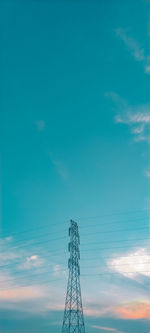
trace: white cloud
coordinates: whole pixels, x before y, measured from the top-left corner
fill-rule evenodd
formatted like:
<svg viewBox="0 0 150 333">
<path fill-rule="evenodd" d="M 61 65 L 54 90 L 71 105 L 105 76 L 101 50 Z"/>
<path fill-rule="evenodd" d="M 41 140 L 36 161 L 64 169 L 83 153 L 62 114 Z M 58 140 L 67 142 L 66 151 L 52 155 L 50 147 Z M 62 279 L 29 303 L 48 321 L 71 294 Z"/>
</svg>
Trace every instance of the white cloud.
<svg viewBox="0 0 150 333">
<path fill-rule="evenodd" d="M 139 248 L 138 250 L 131 252 L 130 252 L 123 256 L 120 256 L 107 262 L 108 265 L 110 270 L 115 271 L 126 277 L 130 278 L 131 279 L 135 279 L 139 276 L 145 276 L 150 277 L 150 249 L 146 248 Z"/>
<path fill-rule="evenodd" d="M 46 124 L 44 120 L 39 120 L 35 121 L 36 126 L 39 132 L 40 130 L 40 132 L 43 131 L 45 128 Z"/>
<path fill-rule="evenodd" d="M 139 112 L 140 111 L 134 111 L 134 108 L 124 116 L 123 117 L 119 115 L 115 119 L 117 123 L 120 123 L 129 125 L 131 129 L 131 132 L 134 136 L 134 140 L 137 142 L 144 141 L 148 143 L 149 145 L 150 141 L 150 113 L 146 112 L 147 106 L 145 106 L 145 113 L 143 109 L 143 111 Z M 142 110 L 142 106 L 141 109 Z"/>
<path fill-rule="evenodd" d="M 116 34 L 124 43 L 128 49 L 129 50 L 136 61 L 143 63 L 144 68 L 144 72 L 147 74 L 150 74 L 150 55 L 146 56 L 145 53 L 144 47 L 140 47 L 142 46 L 133 38 L 128 35 L 126 30 L 121 28 L 117 28 L 119 29 L 116 29 Z"/>
<path fill-rule="evenodd" d="M 129 107 L 125 110 L 123 110 L 123 114 L 121 116 L 120 114 L 115 117 L 115 119 L 116 123 L 120 123 L 125 124 L 130 126 L 131 130 L 131 132 L 134 136 L 135 141 L 137 142 L 144 141 L 148 143 L 149 145 L 150 141 L 150 105 L 148 104 L 149 105 L 133 107 Z"/>
<path fill-rule="evenodd" d="M 128 124 L 140 124 L 140 131 L 136 131 L 138 132 L 136 133 L 140 132 L 139 133 L 143 132 L 144 128 L 144 124 L 150 124 L 150 105 L 147 105 L 138 107 L 135 108 L 137 111 L 138 112 L 133 113 L 134 109 L 134 108 L 128 108 L 130 110 L 124 116 L 120 116 L 120 115 L 116 117 L 116 122 Z"/>
<path fill-rule="evenodd" d="M 37 255 L 31 255 L 31 256 L 26 258 L 25 262 L 21 263 L 19 266 L 20 269 L 30 269 L 39 267 L 43 266 L 45 262 L 43 258 L 42 258 Z"/>
<path fill-rule="evenodd" d="M 134 127 L 132 129 L 132 133 L 135 134 L 139 134 L 143 133 L 144 129 L 144 124 L 140 124 L 142 125 Z"/>
</svg>

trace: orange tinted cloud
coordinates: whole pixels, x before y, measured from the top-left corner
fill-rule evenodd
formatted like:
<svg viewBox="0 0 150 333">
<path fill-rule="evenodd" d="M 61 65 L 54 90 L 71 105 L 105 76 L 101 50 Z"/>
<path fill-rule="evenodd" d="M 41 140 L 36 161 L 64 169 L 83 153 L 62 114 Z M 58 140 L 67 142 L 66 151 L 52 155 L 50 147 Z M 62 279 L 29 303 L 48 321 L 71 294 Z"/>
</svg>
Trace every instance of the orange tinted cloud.
<svg viewBox="0 0 150 333">
<path fill-rule="evenodd" d="M 8 290 L 1 290 L 0 293 L 0 300 L 13 301 L 17 301 L 33 299 L 39 298 L 44 296 L 43 290 L 37 287 L 33 286 L 28 286 L 30 287 L 22 287 L 14 289 L 13 288 Z"/>
<path fill-rule="evenodd" d="M 118 316 L 125 319 L 143 319 L 150 318 L 150 300 L 144 300 L 146 301 L 141 301 L 129 303 L 122 305 L 121 306 L 116 308 L 115 311 Z"/>
</svg>

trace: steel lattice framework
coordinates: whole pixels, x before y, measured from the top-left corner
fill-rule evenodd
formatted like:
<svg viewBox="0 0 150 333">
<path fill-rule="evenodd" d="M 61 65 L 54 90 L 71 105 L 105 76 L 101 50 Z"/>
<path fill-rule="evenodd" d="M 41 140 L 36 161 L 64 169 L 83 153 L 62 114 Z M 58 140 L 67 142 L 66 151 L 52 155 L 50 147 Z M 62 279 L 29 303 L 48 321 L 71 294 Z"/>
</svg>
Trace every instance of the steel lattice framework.
<svg viewBox="0 0 150 333">
<path fill-rule="evenodd" d="M 69 229 L 70 242 L 68 248 L 68 249 L 70 253 L 70 257 L 68 261 L 69 274 L 67 290 L 65 306 L 63 325 L 62 329 L 62 333 L 85 333 L 84 319 L 83 315 L 82 300 L 81 296 L 80 279 L 80 272 L 79 261 L 80 257 L 79 246 L 80 241 L 78 227 L 77 223 L 71 220 L 71 225 Z"/>
</svg>

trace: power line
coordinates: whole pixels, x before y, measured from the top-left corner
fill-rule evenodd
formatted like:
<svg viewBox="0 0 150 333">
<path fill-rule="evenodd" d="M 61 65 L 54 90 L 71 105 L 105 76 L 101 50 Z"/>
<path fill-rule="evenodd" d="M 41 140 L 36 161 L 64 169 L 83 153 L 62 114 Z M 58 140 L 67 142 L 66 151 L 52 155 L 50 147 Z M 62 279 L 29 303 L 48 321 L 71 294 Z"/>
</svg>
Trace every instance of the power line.
<svg viewBox="0 0 150 333">
<path fill-rule="evenodd" d="M 82 250 L 83 254 L 85 252 L 97 251 L 96 252 L 104 250 L 122 249 L 124 249 L 128 248 L 129 245 L 128 244 L 125 246 L 118 246 L 102 247 L 91 249 L 84 249 Z M 44 259 L 45 258 L 49 257 L 48 253 L 52 254 L 54 256 L 59 256 L 57 255 L 62 254 L 63 249 L 61 250 L 51 250 L 46 252 L 46 256 L 43 252 L 42 255 L 44 255 Z M 0 265 L 0 267 L 8 267 L 15 264 L 20 263 L 20 260 L 16 260 L 12 262 L 14 263 L 9 263 L 4 265 Z M 115 241 L 109 242 L 109 244 L 114 243 L 127 242 L 130 240 L 117 240 L 119 241 Z M 21 258 L 21 260 L 25 260 L 29 257 L 26 255 L 25 257 Z M 137 248 L 138 246 L 139 248 L 139 244 L 137 244 L 137 246 L 132 247 L 132 250 Z M 137 241 L 141 240 L 142 241 L 146 239 L 135 239 L 133 240 Z M 107 244 L 107 241 L 101 243 L 106 244 Z M 81 260 L 89 260 L 84 258 Z M 93 244 L 97 244 L 97 242 L 95 243 L 91 243 Z M 65 255 L 68 253 L 64 252 Z M 40 250 L 40 255 L 41 253 L 41 248 Z M 37 252 L 38 252 L 37 248 L 36 251 Z M 145 240 L 149 240 L 149 237 L 148 239 Z M 82 244 L 85 245 L 87 244 Z M 131 239 L 130 241 L 132 241 Z M 41 259 L 41 256 L 40 257 Z"/>
<path fill-rule="evenodd" d="M 139 275 L 141 274 L 150 273 L 150 271 L 127 271 L 129 272 L 125 271 L 118 272 L 120 271 L 116 272 L 104 272 L 97 274 L 83 274 L 80 276 L 85 277 L 94 276 L 109 275 L 113 275 L 118 274 L 116 275 L 121 274 L 119 275 L 124 274 L 139 274 Z"/>
<path fill-rule="evenodd" d="M 117 220 L 117 221 L 115 220 L 111 222 L 99 223 L 87 225 L 86 223 L 86 226 L 80 226 L 80 229 L 85 229 L 86 227 L 86 229 L 90 227 L 102 226 L 113 225 L 116 223 L 120 223 L 127 222 L 125 223 L 134 222 L 146 220 L 146 222 L 148 218 L 147 217 L 143 218 L 139 217 L 141 218 L 126 220 L 128 221 L 124 220 Z"/>
<path fill-rule="evenodd" d="M 136 239 L 138 238 L 131 239 L 127 239 L 119 240 L 109 241 L 109 244 L 112 243 L 117 243 L 122 242 L 120 243 L 125 242 L 139 241 L 143 241 L 148 240 L 149 242 L 150 238 L 150 237 L 148 238 L 144 239 L 146 238 L 142 238 Z M 88 242 L 84 244 L 82 244 L 82 246 L 89 245 L 89 244 L 93 245 L 96 244 L 104 244 L 108 242 L 108 241 L 102 241 L 104 242 L 100 241 L 98 242 Z"/>
<path fill-rule="evenodd" d="M 125 212 L 119 212 L 107 214 L 103 214 L 95 216 L 90 216 L 77 218 L 81 221 L 89 219 L 94 219 L 108 217 L 116 216 L 120 215 L 122 216 L 127 215 L 131 213 L 137 213 L 149 212 L 150 210 L 150 209 L 146 208 L 148 209 L 144 208 L 146 209 L 137 210 L 133 210 Z M 42 224 L 42 226 L 37 226 L 27 229 L 19 231 L 13 232 L 14 235 L 25 233 L 31 231 L 43 229 L 43 227 L 47 227 L 56 226 L 56 222 L 54 223 L 49 222 L 51 223 Z M 64 225 L 69 222 L 69 219 L 64 219 L 66 220 L 63 220 Z M 135 221 L 138 220 L 143 220 L 143 218 L 140 217 L 140 218 L 135 219 Z M 113 222 L 126 222 L 126 220 L 121 221 L 119 220 Z M 59 229 L 62 225 L 62 221 L 60 225 L 58 225 Z M 94 226 L 96 226 L 96 223 L 95 225 L 91 224 L 92 228 Z M 80 226 L 80 230 L 82 228 L 84 228 L 84 226 Z M 7 232 L 7 229 L 4 229 L 4 232 Z M 130 219 L 130 221 L 133 221 L 133 219 Z M 144 219 L 145 219 L 149 217 L 145 217 Z M 104 222 L 103 226 L 105 224 Z"/>
<path fill-rule="evenodd" d="M 136 228 L 132 229 L 134 228 L 126 229 L 118 229 L 114 230 L 116 229 L 112 230 L 104 231 L 99 231 L 92 233 L 87 233 L 83 234 L 86 236 L 87 235 L 93 235 L 101 233 L 101 234 L 119 232 L 133 231 L 138 230 L 144 230 L 149 228 L 149 226 L 145 226 L 147 227 L 142 227 Z"/>
<path fill-rule="evenodd" d="M 25 245 L 19 246 L 14 246 L 10 248 L 13 249 L 19 249 L 17 248 L 25 249 L 23 248 L 35 245 L 43 244 L 51 242 L 60 240 L 64 239 L 68 239 L 67 238 L 66 236 L 62 237 L 61 237 L 53 239 L 49 238 L 51 239 L 46 239 L 46 240 L 44 239 L 43 241 L 39 241 L 30 243 L 30 240 L 27 244 L 26 242 Z"/>
<path fill-rule="evenodd" d="M 149 217 L 143 217 L 141 218 L 140 216 L 140 218 L 125 220 L 113 220 L 115 221 L 101 223 L 101 222 L 95 224 L 91 223 L 93 224 L 87 224 L 83 226 L 81 224 L 80 229 L 84 229 L 87 228 L 85 229 L 92 227 L 92 228 L 97 226 L 101 226 L 114 225 L 116 223 L 120 223 L 127 222 L 125 223 L 134 222 L 146 220 L 147 222 L 148 218 Z M 13 233 L 13 235 L 23 234 L 32 230 L 34 231 L 37 230 L 35 231 L 42 229 L 44 229 L 44 225 L 43 225 L 40 227 L 34 228 L 23 231 Z M 60 232 L 61 231 L 53 231 L 49 233 L 53 234 L 56 234 Z M 47 227 L 51 227 L 51 223 L 50 225 L 46 225 Z M 55 224 L 54 224 L 55 226 L 57 225 Z M 53 227 L 53 224 L 52 225 Z"/>
<path fill-rule="evenodd" d="M 115 267 L 113 268 L 119 267 L 117 268 L 121 267 L 120 268 L 123 266 L 127 266 L 134 265 L 135 263 L 135 262 L 128 262 L 130 263 L 122 264 L 117 264 L 119 265 L 115 264 L 108 264 L 104 265 L 98 264 L 100 265 L 94 265 L 94 267 L 99 268 L 103 268 L 107 267 L 105 268 L 109 267 L 107 268 L 113 267 L 111 268 Z M 142 265 L 145 264 L 150 264 L 150 261 L 146 261 L 141 263 L 136 263 L 136 265 L 137 266 L 141 266 L 142 263 Z M 82 268 L 86 268 L 87 270 L 87 268 L 91 269 L 91 266 L 82 266 Z M 113 258 L 112 259 L 113 261 Z M 141 270 L 140 271 L 141 273 Z"/>
<path fill-rule="evenodd" d="M 31 244 L 29 240 L 29 243 L 25 243 L 24 245 L 20 246 L 12 246 L 11 249 L 17 249 L 19 248 L 24 249 L 27 245 L 27 247 L 30 246 L 38 245 L 47 243 L 48 242 L 56 241 L 58 240 L 67 239 L 67 237 L 62 237 L 60 238 L 52 239 L 50 238 L 42 241 L 32 242 Z M 109 244 L 114 243 L 124 242 L 145 241 L 150 239 L 148 238 L 137 238 L 139 239 L 133 238 L 135 239 L 128 239 L 118 240 L 110 241 L 109 239 Z M 82 246 L 85 246 L 91 244 L 91 245 L 98 244 L 104 244 L 108 242 L 107 240 L 105 241 L 91 242 L 83 243 Z"/>
<path fill-rule="evenodd" d="M 145 230 L 149 227 L 147 226 L 145 227 L 139 227 L 132 229 L 134 228 L 120 229 L 116 229 L 104 231 L 99 231 L 99 230 L 93 233 L 87 233 L 83 234 L 86 236 L 89 235 L 106 234 L 110 234 L 116 232 L 126 232 L 130 231 Z M 16 246 L 13 248 L 23 248 L 27 246 L 31 246 L 40 244 L 44 243 L 45 244 L 47 242 L 51 242 L 63 239 L 64 239 L 68 238 L 65 236 L 63 237 L 61 237 L 53 239 L 49 238 L 43 239 L 42 237 L 43 241 L 44 242 L 40 241 L 33 241 L 33 239 L 30 241 L 21 246 Z M 41 239 L 40 237 L 39 239 Z M 21 244 L 21 241 L 20 242 Z M 32 243 L 29 243 L 30 242 Z"/>
<path fill-rule="evenodd" d="M 92 252 L 96 251 L 97 252 L 103 250 L 107 250 L 120 249 L 124 249 L 128 248 L 128 245 L 124 246 L 120 246 L 110 247 L 103 247 L 95 249 L 86 249 L 82 250 L 83 254 L 85 252 L 89 252 L 93 251 Z M 2 265 L 0 265 L 0 267 L 8 267 L 13 265 L 18 264 L 21 262 L 22 264 L 22 261 L 18 260 L 16 260 L 11 263 L 6 264 Z M 60 254 L 62 254 L 62 251 L 55 251 L 57 252 L 49 251 L 51 252 L 47 251 L 47 253 L 52 253 L 52 255 L 57 257 Z M 44 258 L 48 258 L 51 256 L 46 254 L 44 257 Z M 21 260 L 25 260 L 29 257 L 25 256 L 27 257 L 21 258 Z M 85 259 L 82 257 L 81 259 L 82 261 L 89 260 L 89 259 Z M 135 248 L 135 245 L 132 249 L 132 250 L 137 248 L 138 246 L 139 248 L 138 244 Z M 68 252 L 64 252 L 65 256 L 67 253 Z M 92 258 L 90 259 L 92 260 L 94 259 Z M 100 258 L 98 257 L 97 257 L 98 259 Z M 144 254 L 143 256 L 145 256 Z M 42 258 L 41 256 L 40 258 Z"/>
<path fill-rule="evenodd" d="M 100 259 L 101 258 L 100 256 L 98 257 L 90 257 L 90 259 L 88 258 L 80 259 L 83 261 L 87 261 L 92 260 L 92 261 L 96 260 L 96 261 Z M 136 256 L 140 258 L 140 257 L 144 257 L 147 255 L 143 254 L 145 255 L 137 255 L 139 254 L 135 255 L 132 257 Z M 128 256 L 124 256 L 120 255 L 122 259 L 123 258 L 126 258 Z M 105 259 L 108 258 L 112 258 L 110 257 L 102 257 L 104 259 L 105 258 Z M 122 247 L 117 247 L 120 248 Z M 115 259 L 114 257 L 113 259 Z"/>
<path fill-rule="evenodd" d="M 105 272 L 90 274 L 81 274 L 81 277 L 88 276 L 94 276 L 109 275 L 120 274 L 118 275 L 127 274 L 135 274 L 142 275 L 140 274 L 150 273 L 149 269 L 148 271 L 142 270 L 136 271 L 132 270 L 134 271 L 124 271 L 118 272 L 120 271 L 113 272 L 105 271 Z M 45 275 L 45 272 L 42 273 L 38 274 L 38 275 L 35 273 L 28 276 L 25 275 L 20 278 L 16 277 L 18 278 L 6 279 L 7 280 L 3 283 L 15 282 L 13 281 L 18 281 L 18 283 L 23 279 L 28 278 L 26 279 L 30 279 L 30 284 L 32 281 L 32 279 L 30 278 L 40 277 Z M 46 272 L 47 273 L 56 273 L 67 272 L 67 270 L 65 269 L 61 270 L 56 271 L 58 272 L 50 271 L 52 272 Z M 56 279 L 51 280 L 53 279 L 48 278 L 49 282 L 56 281 L 57 279 L 56 275 L 55 278 Z M 0 290 L 9 289 L 6 287 L 2 288 L 0 288 Z M 43 283 L 43 280 L 39 282 L 40 284 Z M 128 264 L 124 264 L 124 266 L 128 266 Z M 104 268 L 106 267 L 104 266 L 98 266 Z M 119 267 L 119 265 L 117 266 L 115 265 L 114 267 Z M 0 281 L 0 285 L 2 284 Z M 12 285 L 11 290 L 13 287 Z M 17 287 L 20 288 L 20 287 L 21 286 Z M 64 279 L 59 279 L 62 280 Z M 121 266 L 123 266 L 122 264 Z M 87 266 L 86 268 L 88 268 Z M 136 265 L 137 267 L 137 264 Z M 35 280 L 34 281 L 35 283 Z"/>
<path fill-rule="evenodd" d="M 23 278 L 29 278 L 34 277 L 38 276 L 37 277 L 45 275 L 45 273 L 49 274 L 50 273 L 55 274 L 63 272 L 67 272 L 67 269 L 58 269 L 56 272 L 53 268 L 53 270 L 44 271 L 40 273 L 36 272 L 28 274 L 22 274 L 21 276 L 21 280 Z M 128 262 L 130 263 L 118 264 L 105 264 L 94 265 L 94 267 L 99 268 L 105 268 L 109 269 L 111 267 L 115 269 L 116 267 L 121 268 L 123 266 L 129 266 L 133 264 L 135 264 L 135 262 Z M 141 263 L 136 263 L 136 266 L 140 266 L 144 264 L 149 264 L 150 262 L 150 261 L 145 261 Z M 15 277 L 15 279 L 7 279 L 6 282 L 12 282 L 12 280 L 15 281 L 17 280 L 18 282 L 18 277 Z M 91 266 L 87 265 L 89 266 L 82 266 L 82 268 L 87 269 L 91 269 L 92 266 L 90 265 Z M 51 264 L 50 264 L 45 267 L 52 266 Z M 138 273 L 143 272 L 141 269 Z M 21 271 L 17 272 L 14 273 L 19 273 L 21 274 Z M 35 268 L 33 269 L 37 269 L 39 268 Z M 19 279 L 20 281 L 20 278 Z M 5 281 L 4 282 L 5 284 Z"/>
<path fill-rule="evenodd" d="M 94 216 L 88 216 L 79 218 L 81 217 L 77 217 L 77 218 L 80 222 L 81 218 L 82 220 L 93 219 L 102 218 L 108 216 L 124 215 L 125 215 L 133 213 L 142 212 L 149 212 L 150 210 L 149 208 L 142 208 L 144 209 L 133 210 L 125 211 L 121 211 L 123 212 L 118 211 L 110 213 L 103 214 Z"/>
<path fill-rule="evenodd" d="M 30 284 L 23 284 L 25 285 L 13 286 L 2 288 L 0 288 L 1 291 L 6 290 L 17 289 L 30 287 L 32 285 Z M 50 284 L 48 283 L 53 282 L 62 281 L 66 279 L 64 278 L 57 279 L 55 276 L 55 279 L 51 279 L 47 278 L 49 279 L 45 279 L 42 281 L 42 285 L 44 281 L 44 284 Z M 47 283 L 45 282 L 46 280 L 47 282 Z M 12 283 L 12 280 L 11 281 Z M 41 286 L 41 283 L 40 284 Z"/>
</svg>

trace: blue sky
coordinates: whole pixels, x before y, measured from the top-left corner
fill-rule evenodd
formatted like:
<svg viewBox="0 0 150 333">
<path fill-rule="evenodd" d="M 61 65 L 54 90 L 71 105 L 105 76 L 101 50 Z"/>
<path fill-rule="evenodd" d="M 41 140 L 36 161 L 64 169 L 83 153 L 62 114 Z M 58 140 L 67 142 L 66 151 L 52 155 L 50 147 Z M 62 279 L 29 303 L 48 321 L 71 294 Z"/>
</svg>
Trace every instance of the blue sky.
<svg viewBox="0 0 150 333">
<path fill-rule="evenodd" d="M 149 332 L 150 322 L 150 305 L 149 290 L 150 268 L 149 228 L 150 178 L 150 103 L 149 99 L 150 87 L 150 51 L 149 47 L 150 27 L 150 1 L 139 0 L 125 1 L 96 1 L 74 0 L 70 1 L 26 0 L 0 0 L 1 28 L 1 79 L 0 146 L 0 265 L 1 269 L 0 286 L 0 308 L 2 313 L 0 325 L 2 333 L 35 333 L 60 332 L 62 322 L 67 280 L 67 250 L 69 218 L 75 219 L 79 224 L 81 240 L 81 281 L 86 329 L 87 333 L 107 332 L 126 333 Z"/>
</svg>

